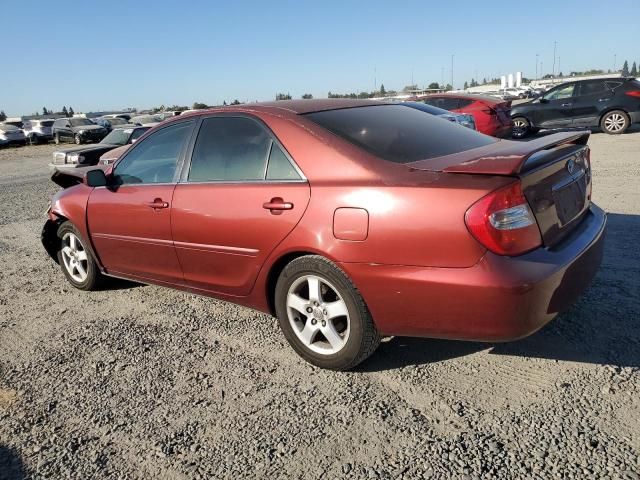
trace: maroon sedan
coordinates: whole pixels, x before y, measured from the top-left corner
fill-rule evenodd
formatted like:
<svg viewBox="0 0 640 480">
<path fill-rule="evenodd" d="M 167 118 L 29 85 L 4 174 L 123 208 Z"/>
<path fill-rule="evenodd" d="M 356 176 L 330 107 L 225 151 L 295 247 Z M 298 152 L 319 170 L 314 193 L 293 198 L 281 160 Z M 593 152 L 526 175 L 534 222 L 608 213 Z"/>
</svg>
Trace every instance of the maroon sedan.
<svg viewBox="0 0 640 480">
<path fill-rule="evenodd" d="M 276 315 L 285 336 L 297 353 L 313 364 L 330 369 L 350 369 L 369 356 L 385 334 L 493 341 L 513 340 L 533 333 L 576 300 L 589 284 L 601 262 L 606 215 L 591 202 L 591 174 L 587 132 L 558 133 L 526 142 L 500 141 L 404 105 L 344 100 L 303 100 L 211 109 L 177 117 L 151 129 L 106 170 L 89 170 L 78 184 L 60 191 L 53 200 L 43 232 L 43 244 L 75 288 L 93 291 L 109 276 L 170 287 L 219 298 Z"/>
<path fill-rule="evenodd" d="M 445 93 L 447 94 L 431 94 L 419 100 L 424 103 L 457 113 L 471 114 L 474 118 L 477 130 L 488 135 L 500 138 L 512 138 L 513 122 L 510 115 L 511 107 L 511 102 L 485 95 Z"/>
</svg>

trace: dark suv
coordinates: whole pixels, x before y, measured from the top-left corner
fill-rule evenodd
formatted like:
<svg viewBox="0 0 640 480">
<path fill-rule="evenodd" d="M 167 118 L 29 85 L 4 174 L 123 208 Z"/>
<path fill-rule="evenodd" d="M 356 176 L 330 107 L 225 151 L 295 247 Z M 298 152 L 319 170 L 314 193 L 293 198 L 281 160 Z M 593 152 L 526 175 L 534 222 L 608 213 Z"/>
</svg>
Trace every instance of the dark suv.
<svg viewBox="0 0 640 480">
<path fill-rule="evenodd" d="M 108 133 L 107 129 L 101 126 L 97 125 L 89 119 L 80 117 L 64 118 L 56 119 L 53 125 L 52 130 L 53 138 L 56 144 L 66 141 L 74 142 L 79 145 L 84 143 L 101 141 Z"/>
<path fill-rule="evenodd" d="M 541 128 L 574 127 L 601 127 L 603 131 L 609 134 L 621 134 L 633 123 L 640 123 L 640 82 L 633 78 L 616 77 L 593 80 L 585 80 L 561 84 L 549 90 L 539 98 L 532 101 L 512 106 L 511 115 L 514 122 L 513 138 L 522 138 L 531 133 L 535 133 Z"/>
</svg>

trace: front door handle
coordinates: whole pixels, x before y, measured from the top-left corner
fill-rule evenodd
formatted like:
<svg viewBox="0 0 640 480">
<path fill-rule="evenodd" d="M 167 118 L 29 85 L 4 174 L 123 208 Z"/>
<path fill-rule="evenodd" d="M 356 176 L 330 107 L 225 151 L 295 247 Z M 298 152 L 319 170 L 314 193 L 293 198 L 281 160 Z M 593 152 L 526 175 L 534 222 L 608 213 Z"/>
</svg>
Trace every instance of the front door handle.
<svg viewBox="0 0 640 480">
<path fill-rule="evenodd" d="M 268 202 L 263 203 L 263 208 L 271 211 L 271 213 L 277 215 L 282 214 L 282 210 L 289 210 L 293 209 L 294 205 L 290 202 L 286 202 L 280 197 L 274 197 Z"/>
<path fill-rule="evenodd" d="M 147 203 L 147 206 L 154 209 L 164 209 L 169 207 L 169 203 L 168 202 L 164 202 L 161 198 L 157 198 L 152 202 Z"/>
<path fill-rule="evenodd" d="M 572 103 L 565 103 L 560 105 L 563 107 L 567 107 L 572 105 Z"/>
<path fill-rule="evenodd" d="M 597 100 L 599 101 L 597 102 L 603 102 L 608 101 L 611 99 L 609 98 L 601 98 Z"/>
</svg>

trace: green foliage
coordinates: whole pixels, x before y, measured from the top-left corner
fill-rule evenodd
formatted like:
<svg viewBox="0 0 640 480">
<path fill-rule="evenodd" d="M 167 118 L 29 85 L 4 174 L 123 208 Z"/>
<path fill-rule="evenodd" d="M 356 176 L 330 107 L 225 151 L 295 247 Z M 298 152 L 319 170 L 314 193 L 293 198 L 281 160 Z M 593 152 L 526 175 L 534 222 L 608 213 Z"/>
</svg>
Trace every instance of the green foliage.
<svg viewBox="0 0 640 480">
<path fill-rule="evenodd" d="M 306 94 L 303 94 L 301 98 L 304 99 L 311 99 L 313 98 L 312 94 L 308 93 L 304 93 Z"/>
<path fill-rule="evenodd" d="M 381 84 L 381 86 L 379 92 L 382 96 L 383 95 L 387 94 L 387 91 L 385 89 L 384 84 Z"/>
<path fill-rule="evenodd" d="M 428 85 L 428 89 L 440 89 L 440 85 L 436 82 L 433 82 Z"/>
<path fill-rule="evenodd" d="M 7 116 L 3 110 L 0 110 L 0 121 L 2 121 L 6 120 Z"/>
<path fill-rule="evenodd" d="M 288 93 L 286 94 L 282 93 L 278 93 L 276 96 L 275 100 L 277 101 L 286 100 L 291 100 L 292 98 L 290 94 Z"/>
<path fill-rule="evenodd" d="M 192 106 L 192 109 L 196 110 L 209 108 L 209 106 L 207 104 L 199 102 L 194 102 Z"/>
<path fill-rule="evenodd" d="M 234 99 L 232 103 L 231 101 L 231 105 L 239 105 L 242 103 L 239 100 L 235 99 Z"/>
<path fill-rule="evenodd" d="M 43 107 L 42 111 L 42 115 L 45 116 L 50 114 L 51 112 L 45 107 Z"/>
<path fill-rule="evenodd" d="M 630 72 L 630 76 L 635 77 L 639 76 L 638 75 L 638 71 L 636 62 L 634 61 L 632 65 L 631 71 Z"/>
<path fill-rule="evenodd" d="M 74 111 L 72 107 L 69 107 L 68 116 L 71 117 L 73 116 L 75 112 Z"/>
<path fill-rule="evenodd" d="M 66 106 L 63 106 L 61 113 L 66 117 L 69 117 L 69 114 L 67 109 Z"/>
<path fill-rule="evenodd" d="M 449 91 L 453 90 L 453 89 L 452 85 L 448 84 L 445 87 L 445 91 Z"/>
<path fill-rule="evenodd" d="M 621 71 L 622 76 L 629 76 L 629 69 L 628 62 L 629 61 L 625 60 Z"/>
<path fill-rule="evenodd" d="M 469 88 L 469 86 L 467 82 L 465 80 L 463 88 L 465 90 Z"/>
</svg>

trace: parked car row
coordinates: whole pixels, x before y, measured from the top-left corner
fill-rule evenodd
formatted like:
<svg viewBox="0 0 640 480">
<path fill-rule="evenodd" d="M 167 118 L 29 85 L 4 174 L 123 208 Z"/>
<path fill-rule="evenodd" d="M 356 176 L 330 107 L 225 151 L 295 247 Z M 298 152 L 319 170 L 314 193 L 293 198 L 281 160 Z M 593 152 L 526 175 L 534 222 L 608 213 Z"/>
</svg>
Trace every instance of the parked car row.
<svg viewBox="0 0 640 480">
<path fill-rule="evenodd" d="M 178 112 L 167 112 L 162 114 L 133 116 L 127 113 L 106 115 L 92 119 L 82 116 L 66 117 L 54 119 L 34 119 L 22 121 L 16 119 L 0 123 L 0 146 L 13 145 L 39 144 L 53 141 L 57 144 L 65 142 L 72 142 L 78 145 L 89 143 L 101 142 L 110 132 L 117 128 L 132 128 L 142 126 L 151 127 L 176 114 Z"/>
</svg>

